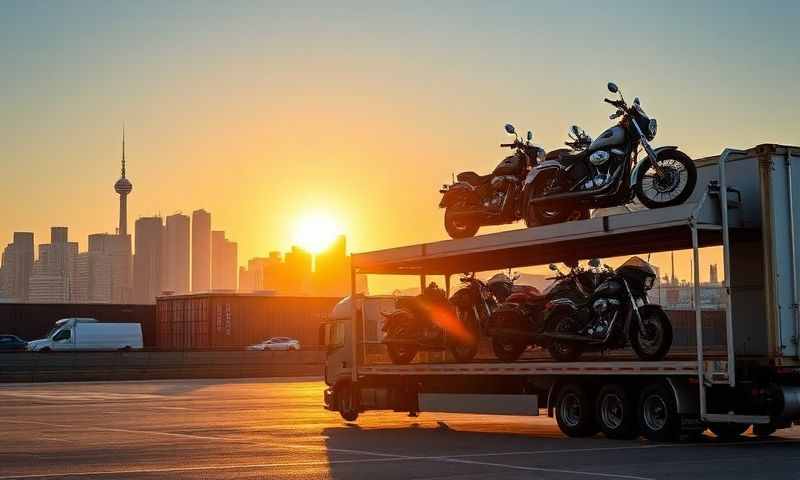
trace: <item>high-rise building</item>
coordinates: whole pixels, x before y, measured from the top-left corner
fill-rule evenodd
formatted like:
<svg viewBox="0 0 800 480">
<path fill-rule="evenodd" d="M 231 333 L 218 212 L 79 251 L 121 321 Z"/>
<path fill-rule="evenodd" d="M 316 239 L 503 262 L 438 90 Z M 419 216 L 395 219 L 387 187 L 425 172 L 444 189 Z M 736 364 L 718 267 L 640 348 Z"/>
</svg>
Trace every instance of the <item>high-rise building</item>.
<svg viewBox="0 0 800 480">
<path fill-rule="evenodd" d="M 314 271 L 314 295 L 327 296 L 343 296 L 349 293 L 350 287 L 349 279 L 350 275 L 348 258 L 346 254 L 346 240 L 344 235 L 339 235 L 330 247 L 316 255 L 314 261 L 315 266 Z"/>
<path fill-rule="evenodd" d="M 103 233 L 89 235 L 89 253 L 96 257 L 107 257 L 97 260 L 99 268 L 95 275 L 96 280 L 95 289 L 91 294 L 98 302 L 123 303 L 128 303 L 132 300 L 131 249 L 131 235 L 118 235 Z M 103 275 L 108 274 L 108 279 Z M 107 292 L 110 297 L 105 297 Z M 107 272 L 102 268 L 108 268 Z"/>
<path fill-rule="evenodd" d="M 312 287 L 311 283 L 312 277 L 312 254 L 301 248 L 296 246 L 292 246 L 291 251 L 286 253 L 284 262 L 286 271 L 285 278 L 285 283 L 283 287 L 280 291 L 288 295 L 310 295 Z"/>
<path fill-rule="evenodd" d="M 69 302 L 71 298 L 71 278 L 73 271 L 73 262 L 78 253 L 78 242 L 68 242 L 68 227 L 51 227 L 51 243 L 39 245 L 39 258 L 34 264 L 29 281 L 29 301 L 37 303 Z"/>
<path fill-rule="evenodd" d="M 212 290 L 237 290 L 237 285 L 238 257 L 237 244 L 225 238 L 225 231 L 211 231 L 212 277 L 211 286 Z"/>
<path fill-rule="evenodd" d="M 162 265 L 162 290 L 177 293 L 185 293 L 189 291 L 190 277 L 190 217 L 179 213 L 167 217 L 164 235 Z"/>
<path fill-rule="evenodd" d="M 135 223 L 135 253 L 133 262 L 134 266 L 134 289 L 133 300 L 137 303 L 154 303 L 155 299 L 163 290 L 161 284 L 162 253 L 164 230 L 163 220 L 160 216 L 140 217 Z"/>
<path fill-rule="evenodd" d="M 717 264 L 710 264 L 709 267 L 709 283 L 713 284 L 717 284 L 719 283 L 718 272 L 718 268 Z"/>
<path fill-rule="evenodd" d="M 192 280 L 191 287 L 192 292 L 207 291 L 211 289 L 211 217 L 210 213 L 200 208 L 192 213 L 192 246 L 191 258 L 192 260 L 191 271 Z"/>
<path fill-rule="evenodd" d="M 0 267 L 0 297 L 9 300 L 23 302 L 28 301 L 29 291 L 29 280 L 32 272 L 34 260 L 34 237 L 32 232 L 13 232 L 13 242 L 7 245 L 3 252 Z"/>
</svg>

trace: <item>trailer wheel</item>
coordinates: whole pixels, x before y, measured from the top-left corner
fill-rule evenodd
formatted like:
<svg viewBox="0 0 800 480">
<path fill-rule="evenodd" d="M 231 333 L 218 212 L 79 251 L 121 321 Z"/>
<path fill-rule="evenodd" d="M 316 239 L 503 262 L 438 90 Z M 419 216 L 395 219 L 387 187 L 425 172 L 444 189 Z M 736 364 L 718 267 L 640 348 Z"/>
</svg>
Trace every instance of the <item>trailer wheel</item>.
<svg viewBox="0 0 800 480">
<path fill-rule="evenodd" d="M 561 431 L 566 435 L 570 437 L 586 437 L 591 436 L 597 433 L 599 429 L 594 414 L 594 407 L 586 391 L 580 386 L 576 384 L 566 384 L 559 392 L 555 404 L 555 414 L 557 423 Z"/>
<path fill-rule="evenodd" d="M 641 393 L 638 406 L 639 427 L 641 432 L 648 440 L 660 442 L 669 442 L 679 440 L 681 432 L 681 423 L 674 395 L 665 385 L 659 382 L 647 386 Z"/>
<path fill-rule="evenodd" d="M 639 432 L 636 414 L 636 404 L 629 393 L 621 384 L 609 384 L 602 387 L 598 394 L 595 408 L 600 429 L 609 439 L 632 439 L 637 437 Z"/>
<path fill-rule="evenodd" d="M 735 440 L 745 432 L 750 426 L 749 424 L 731 423 L 710 423 L 709 428 L 721 441 L 728 441 Z"/>
<path fill-rule="evenodd" d="M 345 421 L 352 422 L 358 419 L 359 413 L 355 401 L 354 390 L 350 383 L 343 383 L 336 389 L 336 394 L 338 409 L 341 416 Z"/>
</svg>

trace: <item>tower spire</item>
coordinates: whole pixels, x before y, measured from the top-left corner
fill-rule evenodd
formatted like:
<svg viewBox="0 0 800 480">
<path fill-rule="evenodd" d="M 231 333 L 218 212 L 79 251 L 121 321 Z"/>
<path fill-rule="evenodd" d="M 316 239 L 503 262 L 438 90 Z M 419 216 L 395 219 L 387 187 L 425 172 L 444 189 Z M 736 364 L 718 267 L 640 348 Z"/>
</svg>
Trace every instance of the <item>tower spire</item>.
<svg viewBox="0 0 800 480">
<path fill-rule="evenodd" d="M 122 131 L 122 154 L 121 177 L 125 178 L 126 173 L 126 169 L 125 146 L 125 127 L 123 122 Z"/>
</svg>

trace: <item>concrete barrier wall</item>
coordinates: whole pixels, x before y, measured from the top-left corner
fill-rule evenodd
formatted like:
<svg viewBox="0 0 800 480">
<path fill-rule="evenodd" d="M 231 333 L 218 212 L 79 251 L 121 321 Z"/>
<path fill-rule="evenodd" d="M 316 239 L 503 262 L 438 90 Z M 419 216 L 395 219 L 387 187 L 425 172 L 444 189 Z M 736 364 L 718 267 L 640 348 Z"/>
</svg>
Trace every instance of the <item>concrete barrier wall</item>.
<svg viewBox="0 0 800 480">
<path fill-rule="evenodd" d="M 131 352 L 24 352 L 0 354 L 0 382 L 92 381 L 102 381 L 201 378 L 233 378 L 287 376 L 321 376 L 323 371 L 324 351 L 272 352 L 248 351 L 197 351 L 181 352 L 135 351 Z"/>
</svg>

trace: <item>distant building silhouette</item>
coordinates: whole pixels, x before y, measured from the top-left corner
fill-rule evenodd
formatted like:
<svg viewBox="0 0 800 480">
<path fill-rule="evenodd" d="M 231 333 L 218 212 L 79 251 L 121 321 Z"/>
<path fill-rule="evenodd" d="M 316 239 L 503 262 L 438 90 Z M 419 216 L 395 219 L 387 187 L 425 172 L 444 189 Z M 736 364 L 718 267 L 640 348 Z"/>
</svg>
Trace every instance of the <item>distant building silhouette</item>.
<svg viewBox="0 0 800 480">
<path fill-rule="evenodd" d="M 709 267 L 709 283 L 713 284 L 717 284 L 719 283 L 718 274 L 718 268 L 717 264 L 710 264 Z"/>
<path fill-rule="evenodd" d="M 212 258 L 211 263 L 211 286 L 212 290 L 237 290 L 238 259 L 237 244 L 225 238 L 225 231 L 211 231 L 211 254 Z"/>
<path fill-rule="evenodd" d="M 21 302 L 27 301 L 29 294 L 29 282 L 33 267 L 34 259 L 34 235 L 30 232 L 13 232 L 13 242 L 5 247 L 0 264 L 0 295 L 3 299 Z"/>
<path fill-rule="evenodd" d="M 39 258 L 34 263 L 29 282 L 29 301 L 35 303 L 64 303 L 71 301 L 71 279 L 73 271 L 73 262 L 78 253 L 78 242 L 68 242 L 68 227 L 51 227 L 51 243 L 39 245 Z"/>
<path fill-rule="evenodd" d="M 192 278 L 191 289 L 194 292 L 211 290 L 211 217 L 210 213 L 202 209 L 192 212 L 192 221 L 191 274 Z"/>
<path fill-rule="evenodd" d="M 135 223 L 134 285 L 134 303 L 154 303 L 156 298 L 162 291 L 161 280 L 162 254 L 164 230 L 163 220 L 160 216 L 140 217 Z"/>
<path fill-rule="evenodd" d="M 123 127 L 122 143 L 121 177 L 115 182 L 114 187 L 115 191 L 119 194 L 120 198 L 119 217 L 119 224 L 117 234 L 123 236 L 127 236 L 127 195 L 131 193 L 133 187 L 131 182 L 126 177 L 125 139 L 125 133 Z"/>
<path fill-rule="evenodd" d="M 342 297 L 350 294 L 350 259 L 346 252 L 346 238 L 342 235 L 326 250 L 313 257 L 315 267 L 312 272 L 312 254 L 296 246 L 282 258 L 281 252 L 272 251 L 268 257 L 257 257 L 250 260 L 247 267 L 240 268 L 240 291 L 273 291 L 279 295 L 290 296 L 319 296 Z M 367 294 L 366 276 L 356 276 L 356 287 L 358 292 Z"/>
<path fill-rule="evenodd" d="M 178 293 L 185 293 L 189 291 L 190 277 L 190 217 L 182 214 L 175 214 L 166 217 L 166 226 L 164 232 L 163 254 L 162 261 L 162 290 Z"/>
<path fill-rule="evenodd" d="M 91 295 L 97 302 L 130 303 L 132 296 L 132 278 L 131 235 L 119 235 L 104 233 L 90 234 L 88 238 L 89 248 L 89 255 L 95 257 L 98 270 L 93 273 L 95 290 L 91 291 Z"/>
</svg>

